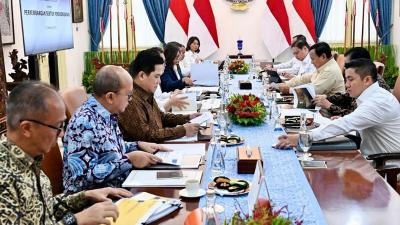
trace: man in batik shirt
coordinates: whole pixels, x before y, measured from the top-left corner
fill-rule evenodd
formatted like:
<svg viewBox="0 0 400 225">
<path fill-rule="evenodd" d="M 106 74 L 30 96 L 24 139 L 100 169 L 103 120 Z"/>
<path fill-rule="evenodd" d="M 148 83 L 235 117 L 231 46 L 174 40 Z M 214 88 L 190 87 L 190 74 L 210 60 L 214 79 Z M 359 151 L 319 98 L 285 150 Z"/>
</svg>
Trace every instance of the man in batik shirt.
<svg viewBox="0 0 400 225">
<path fill-rule="evenodd" d="M 165 147 L 153 143 L 139 142 L 125 142 L 118 126 L 117 114 L 124 111 L 132 94 L 132 79 L 128 72 L 121 67 L 115 66 L 104 66 L 97 74 L 93 84 L 93 94 L 73 115 L 68 125 L 64 139 L 64 192 L 68 193 L 72 193 L 88 189 L 92 189 L 102 187 L 120 187 L 133 167 L 138 168 L 142 168 L 161 161 L 162 160 L 151 153 L 157 150 L 165 150 Z M 137 150 L 140 148 L 145 151 Z"/>
<path fill-rule="evenodd" d="M 12 224 L 27 225 L 36 224 L 93 225 L 110 223 L 106 217 L 116 220 L 118 213 L 117 208 L 107 196 L 115 196 L 130 197 L 131 193 L 122 189 L 106 188 L 82 192 L 72 195 L 61 194 L 53 197 L 49 180 L 39 166 L 44 154 L 48 153 L 53 145 L 57 144 L 57 138 L 63 136 L 63 123 L 66 118 L 64 102 L 61 97 L 51 86 L 37 82 L 27 82 L 18 86 L 10 93 L 7 103 L 7 138 L 3 137 L 0 141 L 0 224 Z"/>
</svg>

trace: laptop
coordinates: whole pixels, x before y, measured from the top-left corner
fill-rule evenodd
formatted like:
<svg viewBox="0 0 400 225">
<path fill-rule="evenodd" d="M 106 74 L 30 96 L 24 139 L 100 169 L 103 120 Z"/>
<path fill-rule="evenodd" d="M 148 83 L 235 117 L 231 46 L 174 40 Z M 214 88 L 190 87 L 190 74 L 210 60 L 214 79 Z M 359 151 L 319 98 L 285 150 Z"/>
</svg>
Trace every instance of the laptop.
<svg viewBox="0 0 400 225">
<path fill-rule="evenodd" d="M 269 79 L 269 83 L 281 83 L 283 82 L 278 73 L 276 72 L 278 71 L 268 70 L 266 71 L 269 76 L 270 76 Z"/>
</svg>

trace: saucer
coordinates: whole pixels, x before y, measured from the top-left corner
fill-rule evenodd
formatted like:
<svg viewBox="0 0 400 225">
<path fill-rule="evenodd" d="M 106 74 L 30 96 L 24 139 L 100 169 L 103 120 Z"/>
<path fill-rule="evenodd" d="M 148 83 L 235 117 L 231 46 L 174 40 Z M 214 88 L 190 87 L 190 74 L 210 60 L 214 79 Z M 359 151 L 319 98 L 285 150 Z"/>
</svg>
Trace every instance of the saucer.
<svg viewBox="0 0 400 225">
<path fill-rule="evenodd" d="M 179 191 L 179 195 L 182 197 L 189 198 L 195 198 L 200 197 L 206 194 L 206 191 L 204 189 L 200 188 L 197 192 L 197 193 L 189 195 L 186 189 L 183 189 Z"/>
</svg>

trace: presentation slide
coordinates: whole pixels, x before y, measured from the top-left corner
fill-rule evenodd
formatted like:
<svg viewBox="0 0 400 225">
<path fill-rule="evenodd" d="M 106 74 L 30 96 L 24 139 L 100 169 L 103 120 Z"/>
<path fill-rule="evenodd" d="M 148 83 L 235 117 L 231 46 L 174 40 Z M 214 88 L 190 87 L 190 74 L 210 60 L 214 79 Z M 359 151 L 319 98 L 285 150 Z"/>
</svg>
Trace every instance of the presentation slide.
<svg viewBox="0 0 400 225">
<path fill-rule="evenodd" d="M 20 2 L 22 23 L 23 27 L 23 37 L 24 41 L 25 55 L 32 55 L 41 53 L 52 52 L 57 50 L 73 48 L 74 47 L 73 40 L 73 36 L 71 6 L 71 0 L 21 0 Z"/>
</svg>

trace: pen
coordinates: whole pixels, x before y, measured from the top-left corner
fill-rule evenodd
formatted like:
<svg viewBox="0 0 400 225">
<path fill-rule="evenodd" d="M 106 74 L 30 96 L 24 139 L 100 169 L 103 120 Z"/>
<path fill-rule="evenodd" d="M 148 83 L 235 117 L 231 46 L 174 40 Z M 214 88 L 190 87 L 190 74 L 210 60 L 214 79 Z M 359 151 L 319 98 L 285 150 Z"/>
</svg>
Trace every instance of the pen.
<svg viewBox="0 0 400 225">
<path fill-rule="evenodd" d="M 158 149 L 154 151 L 153 154 L 154 155 L 159 152 L 159 149 Z"/>
</svg>

